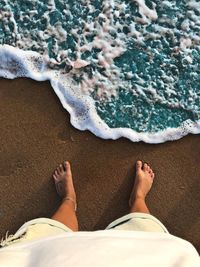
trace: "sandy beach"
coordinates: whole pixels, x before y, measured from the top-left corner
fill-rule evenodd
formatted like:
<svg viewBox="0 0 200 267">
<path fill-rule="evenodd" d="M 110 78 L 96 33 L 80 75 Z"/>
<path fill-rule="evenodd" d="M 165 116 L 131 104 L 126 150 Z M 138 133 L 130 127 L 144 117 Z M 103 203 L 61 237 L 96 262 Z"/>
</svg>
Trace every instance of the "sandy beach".
<svg viewBox="0 0 200 267">
<path fill-rule="evenodd" d="M 92 230 L 103 229 L 113 220 L 128 213 L 128 199 L 133 186 L 135 169 L 134 164 L 137 159 L 141 159 L 151 164 L 156 174 L 154 186 L 147 199 L 151 213 L 161 220 L 171 233 L 192 242 L 200 254 L 200 162 L 200 135 L 189 135 L 177 141 L 169 142 L 163 144 L 153 145 L 142 143 L 134 143 L 122 138 L 116 141 L 99 139 L 88 131 L 81 132 L 71 126 L 69 114 L 62 107 L 59 100 L 48 82 L 38 82 L 28 79 L 21 78 L 13 80 L 0 79 L 0 123 L 1 127 L 0 136 L 1 143 L 0 148 L 0 190 L 1 194 L 0 205 L 0 236 L 5 235 L 6 231 L 13 233 L 26 221 L 39 217 L 50 217 L 59 205 L 59 198 L 55 191 L 52 174 L 57 165 L 66 160 L 71 161 L 78 202 L 78 215 L 80 230 Z"/>
</svg>

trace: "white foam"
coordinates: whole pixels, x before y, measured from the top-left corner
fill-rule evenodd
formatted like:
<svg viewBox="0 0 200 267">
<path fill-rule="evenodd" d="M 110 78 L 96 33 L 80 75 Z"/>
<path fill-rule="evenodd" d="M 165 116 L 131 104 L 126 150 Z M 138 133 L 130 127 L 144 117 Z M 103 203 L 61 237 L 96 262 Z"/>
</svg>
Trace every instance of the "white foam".
<svg viewBox="0 0 200 267">
<path fill-rule="evenodd" d="M 145 0 L 132 0 L 137 3 L 139 7 L 139 12 L 142 17 L 143 17 L 144 21 L 144 22 L 148 22 L 148 23 L 157 19 L 158 18 L 157 13 L 155 9 L 156 5 L 153 1 L 152 3 L 154 4 L 154 9 L 150 9 L 145 3 Z"/>
<path fill-rule="evenodd" d="M 58 71 L 49 68 L 47 58 L 35 52 L 29 51 L 25 51 L 6 45 L 4 45 L 0 47 L 0 59 L 1 63 L 0 76 L 10 79 L 13 79 L 17 77 L 28 77 L 38 81 L 50 80 L 52 87 L 59 98 L 63 106 L 71 115 L 71 122 L 73 126 L 80 130 L 89 130 L 97 136 L 106 139 L 117 139 L 124 136 L 134 142 L 143 141 L 149 143 L 160 143 L 165 141 L 178 139 L 190 133 L 196 134 L 200 133 L 200 117 L 198 122 L 195 123 L 189 120 L 185 121 L 179 128 L 169 128 L 163 131 L 156 133 L 139 133 L 131 129 L 125 128 L 110 128 L 101 120 L 96 111 L 93 99 L 87 95 L 80 94 L 80 89 L 67 74 L 62 74 Z"/>
</svg>

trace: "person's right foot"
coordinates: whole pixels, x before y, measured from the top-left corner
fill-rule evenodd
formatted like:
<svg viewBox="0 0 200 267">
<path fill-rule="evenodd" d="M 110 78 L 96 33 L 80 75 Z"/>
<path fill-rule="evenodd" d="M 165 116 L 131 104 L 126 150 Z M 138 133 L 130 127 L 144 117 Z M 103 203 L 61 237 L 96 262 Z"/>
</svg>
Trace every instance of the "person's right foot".
<svg viewBox="0 0 200 267">
<path fill-rule="evenodd" d="M 146 163 L 143 164 L 142 161 L 137 161 L 136 164 L 136 174 L 134 186 L 129 200 L 129 206 L 131 207 L 135 199 L 139 197 L 145 199 L 145 198 L 147 194 L 150 190 L 152 186 L 155 174 L 154 173 L 150 166 Z"/>
</svg>

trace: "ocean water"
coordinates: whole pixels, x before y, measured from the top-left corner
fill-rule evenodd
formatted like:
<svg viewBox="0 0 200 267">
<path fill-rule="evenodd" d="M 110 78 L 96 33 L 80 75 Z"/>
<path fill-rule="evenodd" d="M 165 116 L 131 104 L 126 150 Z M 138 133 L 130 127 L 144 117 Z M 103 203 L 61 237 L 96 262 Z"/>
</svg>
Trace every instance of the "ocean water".
<svg viewBox="0 0 200 267">
<path fill-rule="evenodd" d="M 71 123 L 80 130 L 89 130 L 101 138 L 109 138 L 116 139 L 123 136 L 133 141 L 143 141 L 151 143 L 157 143 L 180 138 L 189 133 L 200 133 L 200 1 L 190 0 L 169 1 L 157 0 L 63 0 L 0 0 L 0 76 L 11 79 L 18 77 L 29 77 L 38 81 L 50 80 L 52 87 L 63 105 L 71 115 Z"/>
</svg>

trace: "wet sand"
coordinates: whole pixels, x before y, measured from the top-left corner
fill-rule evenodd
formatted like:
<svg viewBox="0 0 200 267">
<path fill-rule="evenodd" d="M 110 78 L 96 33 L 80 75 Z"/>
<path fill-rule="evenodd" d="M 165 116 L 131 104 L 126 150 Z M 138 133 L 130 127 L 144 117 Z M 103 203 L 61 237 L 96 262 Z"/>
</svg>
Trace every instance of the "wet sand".
<svg viewBox="0 0 200 267">
<path fill-rule="evenodd" d="M 151 164 L 156 174 L 154 186 L 147 200 L 152 214 L 158 217 L 166 226 L 171 233 L 192 242 L 200 252 L 200 145 L 200 135 L 190 135 L 177 141 L 154 145 L 142 143 L 134 143 L 122 138 L 116 141 L 99 139 L 88 131 L 82 132 L 77 130 L 70 125 L 69 115 L 62 107 L 56 95 L 48 82 L 38 82 L 28 79 L 20 79 L 10 80 L 0 79 L 0 123 L 1 127 L 0 136 L 0 190 L 1 194 L 0 203 L 0 236 L 4 235 L 8 229 L 12 234 L 26 221 L 39 217 L 50 217 L 59 205 L 59 198 L 56 193 L 52 178 L 52 172 L 59 163 L 67 160 L 71 161 L 78 201 L 78 217 L 81 230 L 90 230 L 103 229 L 113 220 L 128 212 L 128 201 L 134 179 L 134 164 L 137 159 L 141 159 Z"/>
</svg>

